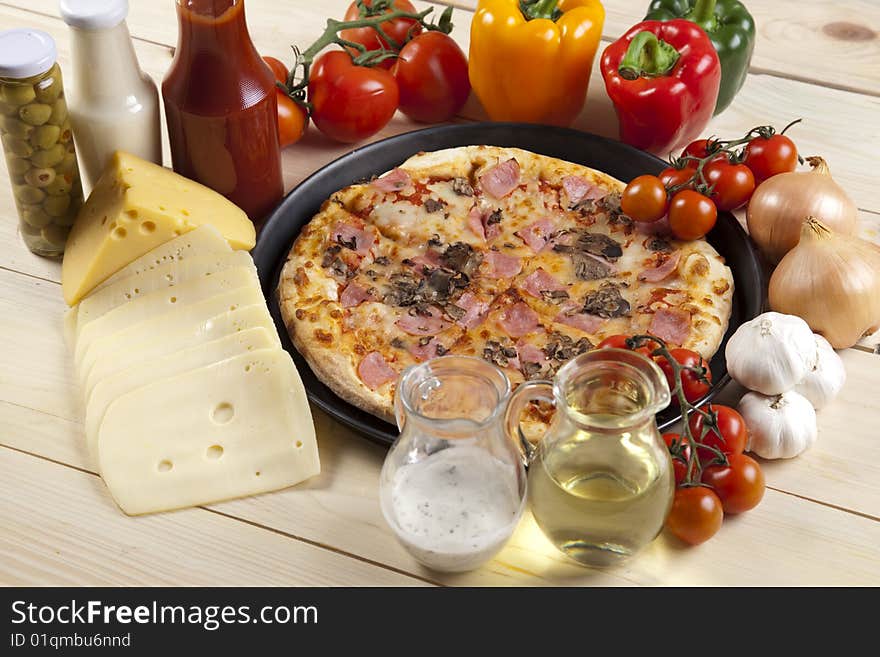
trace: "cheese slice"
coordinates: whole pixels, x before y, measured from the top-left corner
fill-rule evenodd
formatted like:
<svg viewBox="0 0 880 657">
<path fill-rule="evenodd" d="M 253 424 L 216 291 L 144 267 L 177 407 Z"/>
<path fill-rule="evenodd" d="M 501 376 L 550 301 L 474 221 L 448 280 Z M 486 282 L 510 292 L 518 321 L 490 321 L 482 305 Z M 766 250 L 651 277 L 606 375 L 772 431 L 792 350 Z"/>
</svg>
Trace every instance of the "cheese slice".
<svg viewBox="0 0 880 657">
<path fill-rule="evenodd" d="M 89 453 L 97 460 L 97 437 L 100 424 L 109 405 L 118 398 L 136 388 L 173 376 L 255 350 L 277 348 L 277 339 L 263 327 L 255 327 L 178 351 L 170 353 L 162 357 L 134 365 L 100 381 L 88 395 L 84 424 Z"/>
<path fill-rule="evenodd" d="M 115 501 L 126 514 L 135 515 L 205 504 L 272 491 L 291 486 L 321 472 L 314 430 L 304 388 L 289 356 L 283 350 L 271 349 L 252 352 L 141 387 L 124 395 L 110 405 L 99 427 L 97 448 L 100 471 Z"/>
<path fill-rule="evenodd" d="M 203 225 L 195 229 L 159 246 L 133 261 L 95 287 L 95 291 L 128 276 L 139 274 L 172 261 L 181 261 L 188 258 L 215 254 L 228 253 L 233 250 L 221 233 L 214 227 L 210 225 Z"/>
<path fill-rule="evenodd" d="M 79 213 L 69 235 L 62 267 L 62 290 L 67 304 L 72 306 L 104 280 L 149 251 L 204 224 L 214 225 L 233 248 L 250 250 L 255 245 L 255 228 L 243 211 L 215 191 L 185 178 L 170 170 L 123 152 L 117 152 L 97 183 Z"/>
<path fill-rule="evenodd" d="M 251 287 L 217 296 L 186 308 L 178 313 L 166 314 L 136 325 L 115 334 L 96 340 L 83 359 L 79 379 L 85 400 L 100 381 L 129 367 L 163 357 L 167 354 L 255 327 L 263 327 L 269 332 L 275 344 L 281 346 L 271 317 L 259 292 Z M 236 310 L 228 310 L 237 304 Z"/>
<path fill-rule="evenodd" d="M 78 304 L 77 323 L 77 335 L 80 328 L 122 305 L 156 290 L 168 289 L 194 279 L 201 278 L 235 267 L 253 268 L 256 272 L 251 256 L 246 251 L 231 251 L 226 253 L 207 255 L 172 261 L 131 275 L 93 292 Z"/>
<path fill-rule="evenodd" d="M 83 356 L 93 341 L 103 336 L 109 335 L 151 318 L 204 300 L 221 293 L 240 288 L 254 288 L 259 292 L 258 281 L 254 267 L 236 267 L 209 276 L 191 280 L 173 287 L 150 292 L 114 309 L 93 321 L 84 324 L 79 321 L 75 348 L 74 363 L 79 371 Z"/>
</svg>

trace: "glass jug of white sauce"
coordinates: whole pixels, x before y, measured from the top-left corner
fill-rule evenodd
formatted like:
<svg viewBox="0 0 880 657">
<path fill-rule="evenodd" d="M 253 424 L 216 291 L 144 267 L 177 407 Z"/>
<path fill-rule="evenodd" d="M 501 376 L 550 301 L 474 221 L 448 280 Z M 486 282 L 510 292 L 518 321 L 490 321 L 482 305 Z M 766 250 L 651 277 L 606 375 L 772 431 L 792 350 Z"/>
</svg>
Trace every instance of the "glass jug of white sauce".
<svg viewBox="0 0 880 657">
<path fill-rule="evenodd" d="M 73 83 L 68 94 L 73 131 L 87 189 L 91 189 L 115 151 L 121 150 L 158 164 L 162 163 L 159 99 L 156 83 L 140 69 L 125 20 L 128 12 L 128 0 L 105 0 L 101 2 L 86 0 L 60 0 L 62 18 L 70 26 L 73 69 Z"/>
</svg>

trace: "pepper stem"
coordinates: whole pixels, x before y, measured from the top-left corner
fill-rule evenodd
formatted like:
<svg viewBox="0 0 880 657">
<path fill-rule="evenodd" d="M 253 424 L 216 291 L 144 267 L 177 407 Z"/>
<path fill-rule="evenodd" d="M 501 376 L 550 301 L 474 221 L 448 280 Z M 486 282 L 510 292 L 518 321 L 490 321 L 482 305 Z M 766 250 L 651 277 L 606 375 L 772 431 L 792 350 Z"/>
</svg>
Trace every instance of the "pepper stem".
<svg viewBox="0 0 880 657">
<path fill-rule="evenodd" d="M 717 20 L 715 13 L 716 0 L 696 0 L 694 7 L 689 12 L 684 15 L 684 18 L 698 24 L 704 31 L 709 32 L 715 31 L 717 27 Z"/>
<path fill-rule="evenodd" d="M 557 7 L 559 0 L 521 0 L 520 5 L 520 9 L 526 20 L 547 19 L 554 21 L 558 19 L 562 13 Z"/>
<path fill-rule="evenodd" d="M 674 67 L 680 56 L 679 52 L 670 44 L 659 39 L 652 32 L 642 31 L 634 36 L 619 66 L 619 73 L 624 79 L 635 80 L 641 77 L 660 77 L 669 73 Z"/>
</svg>

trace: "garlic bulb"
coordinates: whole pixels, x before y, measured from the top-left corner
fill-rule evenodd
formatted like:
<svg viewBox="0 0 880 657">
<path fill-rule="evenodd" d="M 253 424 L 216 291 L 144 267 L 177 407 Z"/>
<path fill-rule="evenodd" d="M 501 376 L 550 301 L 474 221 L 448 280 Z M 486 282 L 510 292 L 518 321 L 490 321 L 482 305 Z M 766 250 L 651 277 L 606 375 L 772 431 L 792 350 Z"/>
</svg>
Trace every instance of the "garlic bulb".
<svg viewBox="0 0 880 657">
<path fill-rule="evenodd" d="M 767 312 L 741 325 L 727 343 L 725 354 L 728 370 L 732 378 L 746 388 L 768 395 L 776 395 L 793 389 L 815 365 L 818 356 L 816 342 L 808 325 L 798 317 L 772 312 Z"/>
<path fill-rule="evenodd" d="M 820 409 L 836 397 L 844 385 L 846 378 L 846 373 L 842 360 L 825 338 L 819 335 L 815 335 L 818 349 L 818 357 L 816 365 L 793 390 L 807 398 L 816 410 Z"/>
<path fill-rule="evenodd" d="M 838 349 L 852 346 L 866 333 L 880 328 L 880 250 L 866 240 L 833 232 L 822 222 L 810 217 L 803 224 L 800 242 L 782 260 L 772 275 L 769 286 L 769 303 L 773 310 L 796 315 L 804 319 L 813 330 L 827 338 L 831 345 Z"/>
<path fill-rule="evenodd" d="M 815 410 L 809 401 L 803 396 L 795 392 L 791 391 L 780 395 L 768 396 L 753 392 L 746 393 L 740 402 L 738 410 L 743 417 L 749 430 L 749 439 L 746 449 L 766 459 L 789 458 L 799 455 L 813 444 L 817 437 L 817 426 Z"/>
</svg>

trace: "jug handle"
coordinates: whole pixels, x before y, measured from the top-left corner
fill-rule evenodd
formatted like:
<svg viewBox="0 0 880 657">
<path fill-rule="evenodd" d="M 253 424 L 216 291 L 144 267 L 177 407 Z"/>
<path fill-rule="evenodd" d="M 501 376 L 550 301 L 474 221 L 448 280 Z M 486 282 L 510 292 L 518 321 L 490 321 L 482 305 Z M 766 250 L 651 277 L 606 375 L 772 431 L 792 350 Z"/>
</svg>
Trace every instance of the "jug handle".
<svg viewBox="0 0 880 657">
<path fill-rule="evenodd" d="M 553 384 L 546 380 L 538 380 L 524 383 L 519 386 L 511 396 L 506 409 L 504 421 L 507 437 L 518 446 L 524 465 L 528 466 L 535 452 L 535 448 L 523 434 L 520 423 L 520 416 L 527 404 L 532 401 L 545 401 L 551 403 L 555 408 L 556 402 L 553 392 Z"/>
</svg>

